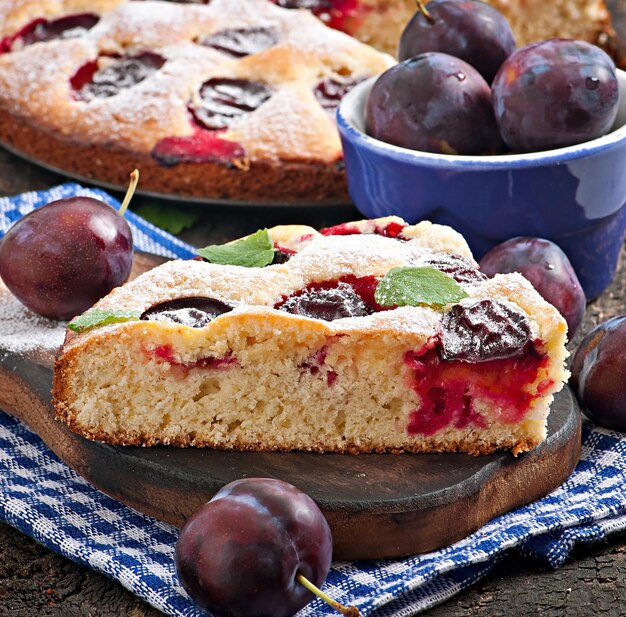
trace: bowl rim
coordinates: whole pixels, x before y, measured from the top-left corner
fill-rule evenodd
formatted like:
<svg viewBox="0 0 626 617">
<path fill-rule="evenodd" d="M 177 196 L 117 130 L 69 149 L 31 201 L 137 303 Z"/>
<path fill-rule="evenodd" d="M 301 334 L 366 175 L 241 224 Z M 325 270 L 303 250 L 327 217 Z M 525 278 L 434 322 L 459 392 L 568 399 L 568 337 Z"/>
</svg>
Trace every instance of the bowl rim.
<svg viewBox="0 0 626 617">
<path fill-rule="evenodd" d="M 393 145 L 371 137 L 355 125 L 351 118 L 360 104 L 364 105 L 366 96 L 379 75 L 368 78 L 356 86 L 341 100 L 336 117 L 340 134 L 358 147 L 373 151 L 380 155 L 386 153 L 399 161 L 452 170 L 461 168 L 472 169 L 507 170 L 555 164 L 561 164 L 599 153 L 615 147 L 626 141 L 626 122 L 609 133 L 589 141 L 561 148 L 532 153 L 492 155 L 452 155 L 424 152 Z M 624 108 L 622 115 L 626 115 L 626 71 L 616 69 L 620 92 L 621 104 Z"/>
</svg>

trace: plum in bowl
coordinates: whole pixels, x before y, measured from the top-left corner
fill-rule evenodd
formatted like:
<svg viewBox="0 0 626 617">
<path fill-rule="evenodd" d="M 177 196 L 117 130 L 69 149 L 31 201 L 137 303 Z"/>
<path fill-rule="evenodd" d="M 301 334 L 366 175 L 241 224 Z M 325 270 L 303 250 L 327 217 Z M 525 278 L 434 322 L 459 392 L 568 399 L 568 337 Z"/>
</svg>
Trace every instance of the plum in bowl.
<svg viewBox="0 0 626 617">
<path fill-rule="evenodd" d="M 618 114 L 612 128 L 607 134 L 580 144 L 545 151 L 518 154 L 474 155 L 441 154 L 412 150 L 375 139 L 365 133 L 365 104 L 376 77 L 359 84 L 343 100 L 338 111 L 337 120 L 342 141 L 350 195 L 357 208 L 367 217 L 398 215 L 412 223 L 423 220 L 449 225 L 464 235 L 477 259 L 499 243 L 516 236 L 531 236 L 547 238 L 560 246 L 569 257 L 588 299 L 596 298 L 610 283 L 615 272 L 626 229 L 626 72 L 618 70 L 619 92 Z"/>
</svg>

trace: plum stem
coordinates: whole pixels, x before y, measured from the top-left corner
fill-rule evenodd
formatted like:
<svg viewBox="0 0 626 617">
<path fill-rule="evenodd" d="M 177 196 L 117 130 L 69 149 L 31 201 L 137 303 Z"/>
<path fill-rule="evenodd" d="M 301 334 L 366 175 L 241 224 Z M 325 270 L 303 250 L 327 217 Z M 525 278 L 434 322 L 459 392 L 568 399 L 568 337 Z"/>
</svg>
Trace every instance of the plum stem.
<svg viewBox="0 0 626 617">
<path fill-rule="evenodd" d="M 118 212 L 119 216 L 124 216 L 127 209 L 133 196 L 139 181 L 139 172 L 136 168 L 130 175 L 130 183 L 125 196 Z"/>
<path fill-rule="evenodd" d="M 418 9 L 431 24 L 435 23 L 435 19 L 433 17 L 427 9 L 424 3 L 420 0 L 415 0 Z"/>
<path fill-rule="evenodd" d="M 358 608 L 354 606 L 349 606 L 347 607 L 332 599 L 306 578 L 301 573 L 297 573 L 296 580 L 298 582 L 314 594 L 320 598 L 345 617 L 360 617 L 361 614 Z"/>
</svg>

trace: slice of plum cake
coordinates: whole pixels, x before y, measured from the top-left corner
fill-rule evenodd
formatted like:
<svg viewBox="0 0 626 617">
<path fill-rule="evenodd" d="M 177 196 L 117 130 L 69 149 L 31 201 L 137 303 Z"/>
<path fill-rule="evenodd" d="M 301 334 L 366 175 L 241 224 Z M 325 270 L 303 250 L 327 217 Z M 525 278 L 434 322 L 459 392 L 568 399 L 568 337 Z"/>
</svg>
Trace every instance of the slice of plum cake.
<svg viewBox="0 0 626 617">
<path fill-rule="evenodd" d="M 263 232 L 269 245 L 261 262 L 241 257 L 246 240 L 200 252 L 213 261 L 247 262 L 247 266 L 197 260 L 168 262 L 115 290 L 76 321 L 55 364 L 54 399 L 58 417 L 86 437 L 115 444 L 195 446 L 264 451 L 303 450 L 325 452 L 428 452 L 459 451 L 482 455 L 504 448 L 516 454 L 532 449 L 544 439 L 550 403 L 566 379 L 565 321 L 520 274 L 483 276 L 462 237 L 449 228 L 425 222 L 411 226 L 394 217 L 346 224 L 319 231 L 304 226 L 282 226 Z"/>
</svg>

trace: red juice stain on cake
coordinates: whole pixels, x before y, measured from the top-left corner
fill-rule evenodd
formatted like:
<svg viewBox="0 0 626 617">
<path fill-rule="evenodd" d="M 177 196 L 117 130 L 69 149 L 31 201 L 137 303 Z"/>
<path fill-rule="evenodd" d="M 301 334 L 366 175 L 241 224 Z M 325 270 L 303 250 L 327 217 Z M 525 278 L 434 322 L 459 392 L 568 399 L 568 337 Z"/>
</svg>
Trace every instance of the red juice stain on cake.
<svg viewBox="0 0 626 617">
<path fill-rule="evenodd" d="M 317 375 L 325 361 L 328 351 L 328 346 L 325 345 L 313 354 L 310 358 L 298 365 L 298 368 L 304 369 L 309 371 L 313 375 Z"/>
<path fill-rule="evenodd" d="M 47 20 L 43 18 L 39 18 L 32 21 L 15 33 L 4 37 L 0 39 L 0 54 L 18 50 L 38 42 L 44 42 L 57 39 L 67 39 L 82 36 L 99 22 L 100 17 L 92 13 L 79 13 L 65 16 L 54 20 Z"/>
<path fill-rule="evenodd" d="M 294 250 L 283 246 L 278 243 L 274 242 L 274 247 L 276 250 L 286 254 L 287 255 L 294 255 L 298 252 Z"/>
<path fill-rule="evenodd" d="M 299 236 L 296 240 L 297 243 L 304 243 L 312 240 L 316 237 L 315 234 L 310 233 L 308 234 L 304 234 L 301 236 Z"/>
<path fill-rule="evenodd" d="M 236 161 L 243 161 L 246 157 L 245 149 L 239 143 L 221 138 L 225 130 L 215 131 L 209 131 L 197 125 L 193 125 L 193 134 L 186 136 L 167 137 L 158 141 L 154 147 L 151 154 L 158 163 L 165 167 L 170 167 L 182 163 L 193 163 L 212 162 L 236 166 Z"/>
<path fill-rule="evenodd" d="M 332 387 L 336 381 L 338 376 L 337 372 L 329 367 L 325 366 L 325 362 L 330 344 L 332 344 L 332 339 L 340 337 L 344 335 L 339 335 L 336 337 L 332 337 L 329 340 L 329 344 L 322 347 L 309 358 L 298 366 L 298 368 L 308 371 L 314 376 L 320 374 L 320 371 L 325 370 L 327 387 Z"/>
<path fill-rule="evenodd" d="M 98 64 L 97 60 L 93 60 L 82 65 L 70 79 L 70 85 L 74 93 L 74 97 L 86 84 L 90 83 L 98 68 Z"/>
<path fill-rule="evenodd" d="M 193 369 L 223 369 L 239 365 L 237 358 L 232 355 L 232 351 L 229 351 L 225 356 L 219 357 L 209 356 L 200 358 L 192 362 L 181 362 L 176 359 L 171 345 L 160 345 L 149 350 L 144 348 L 144 354 L 149 358 L 154 359 L 158 362 L 167 363 L 173 367 L 181 369 L 186 373 Z"/>
<path fill-rule="evenodd" d="M 455 305 L 442 317 L 442 333 L 435 337 L 422 350 L 406 352 L 403 361 L 411 370 L 410 387 L 420 396 L 421 406 L 411 413 L 407 429 L 410 434 L 431 435 L 446 427 L 453 426 L 459 430 L 470 425 L 485 427 L 485 421 L 476 407 L 476 400 L 491 401 L 500 411 L 500 420 L 506 423 L 518 423 L 529 410 L 534 400 L 543 395 L 554 385 L 551 379 L 542 380 L 532 392 L 527 388 L 536 381 L 540 371 L 546 367 L 549 361 L 540 340 L 532 340 L 528 318 L 511 304 L 488 299 L 482 299 Z"/>
<path fill-rule="evenodd" d="M 364 232 L 359 229 L 354 223 L 343 223 L 331 227 L 320 229 L 320 233 L 325 236 L 342 235 L 362 235 Z M 402 239 L 400 236 L 407 225 L 396 222 L 390 222 L 383 226 L 376 226 L 372 232 L 367 232 L 386 237 Z"/>
<path fill-rule="evenodd" d="M 432 349 L 424 353 L 407 352 L 403 360 L 412 371 L 411 386 L 421 399 L 421 406 L 410 414 L 407 430 L 412 435 L 431 435 L 446 427 L 453 426 L 460 429 L 470 425 L 485 427 L 485 420 L 474 407 L 475 399 L 490 400 L 503 409 L 502 422 L 518 423 L 529 410 L 531 403 L 554 385 L 551 380 L 543 380 L 535 392 L 524 391 L 523 387 L 535 381 L 540 370 L 548 364 L 548 357 L 540 351 L 542 345 L 538 342 L 530 345 L 524 355 L 515 358 L 488 360 L 481 363 L 478 371 L 476 364 L 458 360 L 442 361 L 439 349 Z"/>
</svg>

